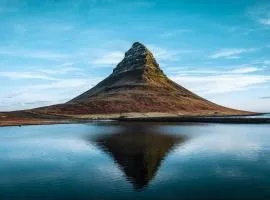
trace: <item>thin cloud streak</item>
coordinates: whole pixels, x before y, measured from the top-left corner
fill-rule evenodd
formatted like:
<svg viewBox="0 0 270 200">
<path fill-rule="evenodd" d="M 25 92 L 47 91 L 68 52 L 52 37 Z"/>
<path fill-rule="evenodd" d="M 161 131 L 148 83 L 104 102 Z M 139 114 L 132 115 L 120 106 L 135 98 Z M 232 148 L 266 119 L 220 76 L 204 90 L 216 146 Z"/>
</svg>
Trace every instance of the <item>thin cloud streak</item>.
<svg viewBox="0 0 270 200">
<path fill-rule="evenodd" d="M 254 67 L 251 65 L 241 65 L 237 66 L 221 66 L 213 68 L 205 67 L 193 67 L 191 68 L 190 66 L 167 68 L 175 74 L 181 75 L 185 74 L 198 75 L 206 74 L 210 75 L 233 74 L 242 74 L 253 73 L 263 71 L 269 69 L 266 67 Z M 185 69 L 190 69 L 188 70 Z"/>
<path fill-rule="evenodd" d="M 249 73 L 256 72 L 264 70 L 256 67 L 245 67 L 247 68 L 243 68 L 235 69 L 227 73 L 233 73 L 238 74 Z"/>
<path fill-rule="evenodd" d="M 46 106 L 54 104 L 63 103 L 78 95 L 92 87 L 99 82 L 102 78 L 97 78 L 87 79 L 80 78 L 76 79 L 61 79 L 47 84 L 27 85 L 23 86 L 16 89 L 16 92 L 12 92 L 4 96 L 0 97 L 0 108 L 6 109 L 0 111 L 7 111 L 17 109 L 25 109 L 42 106 Z"/>
<path fill-rule="evenodd" d="M 193 50 L 185 50 L 173 49 L 169 49 L 157 46 L 158 45 L 152 44 L 148 44 L 150 45 L 146 45 L 149 49 L 159 61 L 173 61 L 178 60 L 180 55 L 183 54 L 192 53 L 195 51 Z"/>
<path fill-rule="evenodd" d="M 71 72 L 73 73 L 73 75 L 78 73 L 81 75 L 83 71 L 82 69 L 75 67 L 70 67 L 74 64 L 72 63 L 63 63 L 62 65 L 51 67 L 44 68 L 36 67 L 34 68 L 38 68 L 37 70 L 21 71 L 0 71 L 0 77 L 2 77 L 12 79 L 31 79 L 50 80 L 60 80 L 60 78 L 56 76 L 58 75 L 62 75 L 67 74 Z"/>
<path fill-rule="evenodd" d="M 270 4 L 268 3 L 264 3 L 260 4 L 256 4 L 258 5 L 252 7 L 248 9 L 248 13 L 247 11 L 249 17 L 254 20 L 258 23 L 265 26 L 270 26 Z"/>
<path fill-rule="evenodd" d="M 90 60 L 89 64 L 102 65 L 110 65 L 119 63 L 124 57 L 124 53 L 119 51 L 115 51 L 113 52 L 107 53 L 99 58 L 95 59 L 97 60 L 91 61 Z"/>
<path fill-rule="evenodd" d="M 174 30 L 166 32 L 163 33 L 159 35 L 161 38 L 169 38 L 182 34 L 195 32 L 193 30 L 189 29 L 177 29 L 179 30 Z"/>
<path fill-rule="evenodd" d="M 19 57 L 28 58 L 39 59 L 56 60 L 67 58 L 70 56 L 68 55 L 59 53 L 55 53 L 48 51 L 30 50 L 14 50 L 16 49 L 10 50 L 6 50 L 2 48 L 0 50 L 0 55 L 8 56 L 13 57 Z"/>
<path fill-rule="evenodd" d="M 211 59 L 217 59 L 221 58 L 230 59 L 236 59 L 240 58 L 240 56 L 244 53 L 248 53 L 253 52 L 259 50 L 255 48 L 243 49 L 245 48 L 232 48 L 230 49 L 223 49 L 219 50 L 213 54 L 211 55 L 210 56 Z"/>
<path fill-rule="evenodd" d="M 200 93 L 201 94 L 217 94 L 233 92 L 238 91 L 248 90 L 250 86 L 258 85 L 270 82 L 270 76 L 256 75 L 238 75 L 234 74 L 236 75 L 225 75 L 203 76 L 195 76 L 189 75 L 191 76 L 181 75 L 171 76 L 172 79 L 178 83 L 183 85 L 188 88 Z"/>
<path fill-rule="evenodd" d="M 268 19 L 260 19 L 259 21 L 261 24 L 268 25 L 270 26 L 270 18 Z"/>
<path fill-rule="evenodd" d="M 190 89 L 200 93 L 201 94 L 212 94 L 231 93 L 229 92 L 248 90 L 249 88 L 254 87 L 265 84 L 270 82 L 270 75 L 262 75 L 256 72 L 261 72 L 268 69 L 264 67 L 246 67 L 235 67 L 230 69 L 226 69 L 226 67 L 223 67 L 222 70 L 216 70 L 212 69 L 204 70 L 189 70 L 183 71 L 178 68 L 178 71 L 174 71 L 174 75 L 170 77 L 178 83 L 183 85 Z"/>
<path fill-rule="evenodd" d="M 55 78 L 42 74 L 33 72 L 19 72 L 13 71 L 15 72 L 0 72 L 0 77 L 3 77 L 11 79 L 34 79 L 51 80 L 57 80 L 59 79 Z"/>
</svg>

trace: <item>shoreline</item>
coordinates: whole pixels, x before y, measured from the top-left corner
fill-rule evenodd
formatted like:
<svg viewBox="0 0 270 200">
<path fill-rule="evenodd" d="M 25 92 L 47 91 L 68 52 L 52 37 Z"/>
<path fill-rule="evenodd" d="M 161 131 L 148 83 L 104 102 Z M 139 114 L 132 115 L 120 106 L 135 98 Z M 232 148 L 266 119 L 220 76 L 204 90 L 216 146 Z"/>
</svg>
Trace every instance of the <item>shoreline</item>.
<svg viewBox="0 0 270 200">
<path fill-rule="evenodd" d="M 167 118 L 162 117 L 136 118 L 125 118 L 119 119 L 116 121 L 127 122 L 174 122 L 183 123 L 181 122 L 190 123 L 217 123 L 236 124 L 270 124 L 270 118 L 245 118 L 240 116 L 236 116 L 214 117 L 187 117 L 183 116 L 185 117 L 165 117 Z"/>
<path fill-rule="evenodd" d="M 0 121 L 0 127 L 15 126 L 20 126 L 41 125 L 45 125 L 68 124 L 84 124 L 88 123 L 109 121 L 120 122 L 143 122 L 141 123 L 150 122 L 161 122 L 184 123 L 212 123 L 235 124 L 270 124 L 270 118 L 251 118 L 254 116 L 259 116 L 264 114 L 254 114 L 248 116 L 252 116 L 249 118 L 245 115 L 238 115 L 216 116 L 167 116 L 145 117 L 118 117 L 96 118 L 80 118 L 58 119 L 44 119 L 26 120 L 28 119 L 22 120 L 14 120 Z"/>
</svg>

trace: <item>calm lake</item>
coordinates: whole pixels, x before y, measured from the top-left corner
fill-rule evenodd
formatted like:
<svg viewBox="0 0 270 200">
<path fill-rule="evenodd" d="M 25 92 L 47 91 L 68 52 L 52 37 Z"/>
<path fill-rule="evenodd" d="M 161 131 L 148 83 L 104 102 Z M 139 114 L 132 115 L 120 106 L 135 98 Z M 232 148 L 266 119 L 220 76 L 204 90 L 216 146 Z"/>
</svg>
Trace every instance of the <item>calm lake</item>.
<svg viewBox="0 0 270 200">
<path fill-rule="evenodd" d="M 253 125 L 243 124 L 221 124 L 163 123 L 132 123 L 100 122 L 99 123 L 62 125 L 7 127 L 0 128 L 0 200 L 45 199 L 60 200 L 75 199 L 95 199 L 100 200 L 113 199 L 117 200 L 126 199 L 130 200 L 137 199 L 153 199 L 157 200 L 174 199 L 270 199 L 270 124 Z"/>
</svg>

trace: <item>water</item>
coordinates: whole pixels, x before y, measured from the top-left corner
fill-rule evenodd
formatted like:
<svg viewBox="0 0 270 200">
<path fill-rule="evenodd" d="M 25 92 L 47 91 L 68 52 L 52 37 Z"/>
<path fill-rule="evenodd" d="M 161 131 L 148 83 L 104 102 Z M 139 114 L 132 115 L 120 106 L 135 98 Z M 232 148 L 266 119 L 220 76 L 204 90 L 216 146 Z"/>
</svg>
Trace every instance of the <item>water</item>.
<svg viewBox="0 0 270 200">
<path fill-rule="evenodd" d="M 270 114 L 261 114 L 263 115 L 259 115 L 247 116 L 240 116 L 242 117 L 236 116 L 231 117 L 233 118 L 268 118 L 266 119 L 270 118 Z"/>
<path fill-rule="evenodd" d="M 262 115 L 247 116 L 250 118 L 270 118 L 270 114 L 264 114 Z"/>
<path fill-rule="evenodd" d="M 136 124 L 106 122 L 89 124 L 11 127 L 0 128 L 0 200 L 42 199 L 96 199 L 100 200 L 113 199 L 143 199 L 238 199 L 270 199 L 270 125 L 220 124 L 154 124 Z"/>
</svg>

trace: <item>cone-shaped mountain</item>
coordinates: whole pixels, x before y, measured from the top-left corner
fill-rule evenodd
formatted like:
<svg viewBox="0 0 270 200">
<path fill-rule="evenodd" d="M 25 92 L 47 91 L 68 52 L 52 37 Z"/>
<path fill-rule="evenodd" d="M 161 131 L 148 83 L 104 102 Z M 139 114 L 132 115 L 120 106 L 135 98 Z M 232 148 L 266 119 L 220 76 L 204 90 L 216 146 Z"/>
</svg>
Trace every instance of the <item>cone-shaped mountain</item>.
<svg viewBox="0 0 270 200">
<path fill-rule="evenodd" d="M 226 108 L 213 103 L 193 93 L 169 79 L 162 71 L 153 55 L 143 44 L 136 42 L 132 46 L 125 54 L 124 59 L 117 65 L 112 74 L 91 89 L 68 102 L 64 104 L 46 107 L 38 110 L 39 112 L 43 112 L 57 114 L 70 114 L 74 115 L 79 114 L 99 114 L 140 113 L 151 113 L 155 112 L 168 113 L 172 113 L 182 115 L 209 115 L 218 114 L 222 115 L 226 114 L 230 115 L 235 114 L 247 114 L 247 112 Z"/>
<path fill-rule="evenodd" d="M 130 89 L 147 88 L 152 87 L 165 88 L 169 87 L 169 88 L 173 89 L 172 84 L 160 68 L 153 55 L 143 44 L 137 42 L 132 45 L 131 49 L 126 52 L 124 58 L 116 67 L 111 75 L 96 86 L 90 90 L 70 101 L 72 103 L 87 102 L 91 97 L 104 96 L 105 94 L 109 96 L 113 94 L 115 95 L 122 92 L 126 92 Z"/>
</svg>

